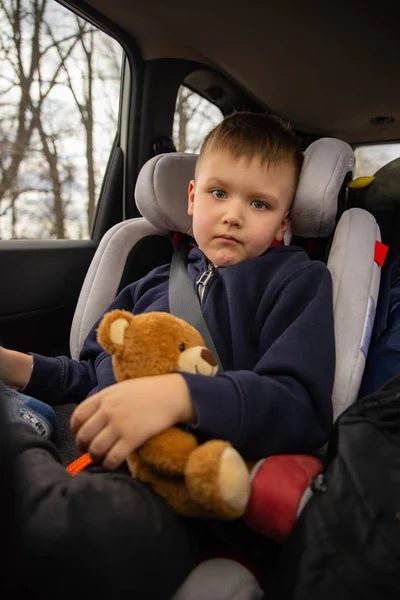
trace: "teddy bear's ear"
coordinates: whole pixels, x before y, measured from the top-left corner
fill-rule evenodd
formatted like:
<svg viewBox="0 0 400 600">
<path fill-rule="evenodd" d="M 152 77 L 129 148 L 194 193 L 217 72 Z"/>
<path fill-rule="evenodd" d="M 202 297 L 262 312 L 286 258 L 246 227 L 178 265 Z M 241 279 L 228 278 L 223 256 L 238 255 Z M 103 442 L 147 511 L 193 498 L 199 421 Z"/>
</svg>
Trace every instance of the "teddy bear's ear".
<svg viewBox="0 0 400 600">
<path fill-rule="evenodd" d="M 121 310 L 113 310 L 105 315 L 102 320 L 97 331 L 97 338 L 100 345 L 107 351 L 112 354 L 114 353 L 123 347 L 125 336 L 125 331 L 134 317 L 131 313 Z"/>
<path fill-rule="evenodd" d="M 124 334 L 125 330 L 128 326 L 128 319 L 119 317 L 112 322 L 109 330 L 110 338 L 111 342 L 118 344 L 123 344 L 124 340 Z"/>
</svg>

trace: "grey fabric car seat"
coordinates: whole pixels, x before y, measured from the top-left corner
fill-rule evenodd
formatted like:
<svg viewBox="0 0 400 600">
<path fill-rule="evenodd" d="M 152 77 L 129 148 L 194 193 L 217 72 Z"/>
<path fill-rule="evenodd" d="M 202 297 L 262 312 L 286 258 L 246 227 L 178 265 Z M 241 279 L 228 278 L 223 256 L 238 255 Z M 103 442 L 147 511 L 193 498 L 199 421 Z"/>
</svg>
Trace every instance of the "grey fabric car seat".
<svg viewBox="0 0 400 600">
<path fill-rule="evenodd" d="M 293 234 L 305 238 L 329 237 L 335 231 L 327 265 L 332 275 L 335 318 L 335 334 L 337 359 L 333 397 L 335 418 L 357 398 L 363 372 L 373 324 L 380 280 L 380 267 L 374 262 L 375 242 L 380 239 L 379 229 L 373 216 L 361 209 L 352 209 L 344 212 L 337 225 L 338 198 L 340 190 L 354 163 L 354 155 L 350 145 L 332 138 L 322 138 L 309 146 L 305 153 L 303 166 L 292 212 L 291 227 Z M 188 181 L 193 178 L 196 155 L 173 153 L 154 157 L 144 165 L 139 175 L 136 187 L 136 201 L 143 217 L 120 222 L 107 232 L 101 241 L 87 274 L 78 302 L 72 325 L 70 344 L 72 357 L 77 359 L 84 340 L 94 323 L 115 298 L 127 257 L 134 246 L 145 237 L 156 235 L 165 237 L 170 231 L 191 232 L 191 218 L 186 214 Z M 234 561 L 228 560 L 223 562 L 208 561 L 194 569 L 175 596 L 173 600 L 201 600 L 206 597 L 215 600 L 254 600 L 261 596 L 261 589 L 252 574 Z M 291 242 L 286 236 L 285 244 Z"/>
</svg>

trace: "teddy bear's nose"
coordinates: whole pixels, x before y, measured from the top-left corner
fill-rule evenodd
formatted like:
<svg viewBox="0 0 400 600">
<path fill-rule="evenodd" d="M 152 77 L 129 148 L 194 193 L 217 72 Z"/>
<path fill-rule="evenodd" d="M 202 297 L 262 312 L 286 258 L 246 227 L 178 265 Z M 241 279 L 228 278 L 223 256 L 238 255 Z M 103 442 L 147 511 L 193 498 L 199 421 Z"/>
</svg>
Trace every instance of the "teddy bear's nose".
<svg viewBox="0 0 400 600">
<path fill-rule="evenodd" d="M 211 351 L 205 348 L 201 350 L 201 358 L 213 367 L 217 366 L 217 361 L 216 361 L 215 357 Z"/>
</svg>

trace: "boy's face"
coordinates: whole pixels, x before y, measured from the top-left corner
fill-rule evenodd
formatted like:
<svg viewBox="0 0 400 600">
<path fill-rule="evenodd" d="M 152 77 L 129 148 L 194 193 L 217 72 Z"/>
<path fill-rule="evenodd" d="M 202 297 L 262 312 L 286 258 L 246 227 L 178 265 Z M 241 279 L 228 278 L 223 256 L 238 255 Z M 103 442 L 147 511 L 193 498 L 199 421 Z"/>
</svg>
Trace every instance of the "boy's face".
<svg viewBox="0 0 400 600">
<path fill-rule="evenodd" d="M 265 252 L 274 240 L 281 241 L 288 226 L 290 205 L 295 192 L 295 167 L 288 162 L 277 165 L 262 165 L 258 157 L 251 159 L 245 158 L 235 159 L 228 152 L 215 151 L 207 154 L 201 159 L 196 180 L 192 180 L 189 185 L 188 214 L 193 217 L 193 234 L 198 245 L 211 262 L 219 266 L 229 266 L 259 256 Z"/>
</svg>

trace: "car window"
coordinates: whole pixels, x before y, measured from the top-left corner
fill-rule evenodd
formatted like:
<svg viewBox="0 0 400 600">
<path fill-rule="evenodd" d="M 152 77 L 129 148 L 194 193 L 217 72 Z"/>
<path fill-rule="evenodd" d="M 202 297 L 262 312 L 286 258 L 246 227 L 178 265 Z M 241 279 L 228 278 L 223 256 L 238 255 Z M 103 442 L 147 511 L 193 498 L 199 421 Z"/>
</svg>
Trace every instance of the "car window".
<svg viewBox="0 0 400 600">
<path fill-rule="evenodd" d="M 89 239 L 94 217 L 97 198 L 112 144 L 117 131 L 121 65 L 123 53 L 121 46 L 106 34 L 72 13 L 56 2 L 44 0 L 1 0 L 0 8 L 0 239 Z"/>
<path fill-rule="evenodd" d="M 209 101 L 185 86 L 180 86 L 178 93 L 177 98 L 174 116 L 173 133 L 173 141 L 178 152 L 198 153 L 202 142 L 211 129 L 223 120 L 223 115 L 220 109 Z"/>
<path fill-rule="evenodd" d="M 372 176 L 382 167 L 400 156 L 400 143 L 391 143 L 389 144 L 380 144 L 360 146 L 356 147 L 355 152 L 356 161 L 353 176 L 355 178 L 363 176 Z"/>
</svg>

